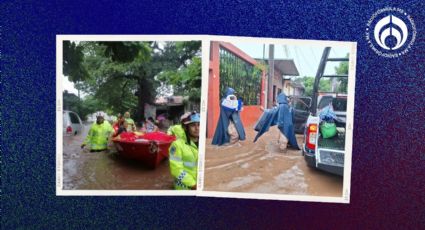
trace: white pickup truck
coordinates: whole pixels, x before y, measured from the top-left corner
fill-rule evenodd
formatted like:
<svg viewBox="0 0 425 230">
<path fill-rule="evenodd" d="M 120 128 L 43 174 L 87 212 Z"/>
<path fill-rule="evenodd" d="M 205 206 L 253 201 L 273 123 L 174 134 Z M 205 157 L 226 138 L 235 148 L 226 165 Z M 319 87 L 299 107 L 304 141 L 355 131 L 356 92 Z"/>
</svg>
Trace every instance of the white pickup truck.
<svg viewBox="0 0 425 230">
<path fill-rule="evenodd" d="M 330 92 L 322 93 L 318 91 L 320 79 L 324 78 L 341 77 L 348 77 L 348 75 L 324 75 L 324 70 L 327 62 L 334 61 L 339 62 L 348 61 L 348 58 L 328 58 L 330 49 L 330 47 L 326 47 L 325 49 L 318 69 L 313 87 L 313 91 L 312 104 L 310 108 L 310 113 L 305 124 L 302 150 L 305 160 L 309 166 L 338 175 L 343 176 L 344 168 L 345 144 L 346 117 L 347 105 L 347 95 Z M 320 120 L 319 116 L 321 109 L 330 104 L 332 104 L 336 117 L 335 122 L 337 129 L 337 134 L 331 138 L 323 138 L 320 132 Z"/>
<path fill-rule="evenodd" d="M 318 112 L 331 102 L 337 117 L 335 121 L 337 128 L 337 134 L 331 138 L 323 138 L 319 131 L 320 121 L 319 116 L 310 115 L 307 120 L 306 124 L 303 147 L 303 154 L 306 161 L 309 166 L 324 170 L 342 176 L 344 169 L 345 133 L 347 100 L 346 96 L 327 95 L 322 97 L 319 101 Z"/>
</svg>

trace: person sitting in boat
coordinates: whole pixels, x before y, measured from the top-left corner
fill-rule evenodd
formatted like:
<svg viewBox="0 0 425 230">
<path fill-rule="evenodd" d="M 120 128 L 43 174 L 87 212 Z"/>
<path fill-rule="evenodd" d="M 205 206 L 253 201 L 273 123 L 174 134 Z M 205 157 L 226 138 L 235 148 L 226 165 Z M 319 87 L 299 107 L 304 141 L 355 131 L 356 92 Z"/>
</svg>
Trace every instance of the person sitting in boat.
<svg viewBox="0 0 425 230">
<path fill-rule="evenodd" d="M 113 118 L 116 120 L 113 120 L 113 124 L 117 123 L 120 119 L 121 118 L 123 118 L 123 115 L 120 113 L 118 113 L 116 117 L 117 118 Z"/>
<path fill-rule="evenodd" d="M 157 124 L 159 131 L 167 132 L 171 125 L 169 118 L 168 120 L 168 115 L 166 114 L 162 114 L 157 117 L 158 125 Z"/>
<path fill-rule="evenodd" d="M 129 111 L 125 112 L 124 116 L 125 120 L 128 124 L 127 132 L 128 131 L 134 131 L 132 132 L 136 131 L 136 128 L 134 120 L 130 117 L 130 113 L 128 112 Z"/>
<path fill-rule="evenodd" d="M 158 131 L 158 126 L 156 126 L 154 119 L 151 117 L 150 117 L 146 120 L 145 125 L 146 129 L 146 133 L 149 133 Z"/>
<path fill-rule="evenodd" d="M 123 116 L 122 114 L 121 116 L 120 112 L 117 116 L 117 120 L 114 122 L 112 126 L 115 132 L 117 132 L 120 127 L 125 120 Z"/>
<path fill-rule="evenodd" d="M 197 176 L 198 149 L 199 135 L 199 129 L 200 117 L 199 113 L 193 112 L 189 112 L 184 114 L 181 118 L 182 127 L 184 128 L 185 138 L 179 138 L 171 144 L 169 151 L 169 156 L 170 168 L 171 174 L 174 179 L 174 186 L 176 190 L 196 190 Z"/>
<path fill-rule="evenodd" d="M 113 130 L 112 126 L 106 121 L 104 119 L 102 115 L 98 115 L 97 118 L 96 123 L 92 124 L 92 125 L 89 130 L 88 134 L 85 140 L 81 146 L 81 148 L 83 148 L 87 145 L 89 145 L 90 149 L 91 152 L 95 152 L 107 150 L 109 138 L 110 137 Z"/>
<path fill-rule="evenodd" d="M 128 124 L 124 119 L 123 119 L 119 125 L 119 127 L 115 133 L 113 134 L 113 138 L 119 137 L 118 136 L 122 133 L 127 132 Z"/>
</svg>

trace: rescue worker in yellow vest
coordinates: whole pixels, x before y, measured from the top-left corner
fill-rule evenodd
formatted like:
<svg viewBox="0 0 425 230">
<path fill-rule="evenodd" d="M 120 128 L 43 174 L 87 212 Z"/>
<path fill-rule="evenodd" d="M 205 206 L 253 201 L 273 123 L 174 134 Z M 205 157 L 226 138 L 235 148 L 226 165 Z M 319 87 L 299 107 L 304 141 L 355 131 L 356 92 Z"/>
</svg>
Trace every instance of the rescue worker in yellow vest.
<svg viewBox="0 0 425 230">
<path fill-rule="evenodd" d="M 81 148 L 83 148 L 87 145 L 89 145 L 91 153 L 92 152 L 97 152 L 106 150 L 108 145 L 109 138 L 113 132 L 113 128 L 112 127 L 108 122 L 104 120 L 103 116 L 99 115 L 97 118 L 96 123 L 92 124 L 92 125 L 89 130 L 88 134 L 85 140 L 81 146 Z"/>
<path fill-rule="evenodd" d="M 198 149 L 200 116 L 199 113 L 193 112 L 188 112 L 181 117 L 181 121 L 184 132 L 184 138 L 179 138 L 171 144 L 169 151 L 170 170 L 172 175 L 174 179 L 174 186 L 176 190 L 196 190 L 197 178 Z"/>
<path fill-rule="evenodd" d="M 185 140 L 186 142 L 186 135 L 184 130 L 182 124 L 172 125 L 167 131 L 167 134 L 170 135 L 174 135 L 177 139 L 181 139 L 181 138 Z"/>
<path fill-rule="evenodd" d="M 134 120 L 130 117 L 130 113 L 128 111 L 124 113 L 124 117 L 128 125 L 127 131 L 129 132 L 133 132 L 136 131 L 136 128 Z"/>
</svg>

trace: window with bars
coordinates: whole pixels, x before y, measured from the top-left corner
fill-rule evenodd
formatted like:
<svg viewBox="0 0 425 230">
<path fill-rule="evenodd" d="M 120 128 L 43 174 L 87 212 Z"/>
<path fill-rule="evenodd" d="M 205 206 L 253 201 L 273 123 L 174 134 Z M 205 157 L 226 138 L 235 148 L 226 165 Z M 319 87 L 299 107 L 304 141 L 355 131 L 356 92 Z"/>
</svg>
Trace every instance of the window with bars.
<svg viewBox="0 0 425 230">
<path fill-rule="evenodd" d="M 251 64 L 245 61 L 224 48 L 220 47 L 220 99 L 224 96 L 226 88 L 230 87 L 236 90 L 238 97 L 243 99 L 244 105 L 260 105 L 261 78 L 261 71 Z"/>
</svg>

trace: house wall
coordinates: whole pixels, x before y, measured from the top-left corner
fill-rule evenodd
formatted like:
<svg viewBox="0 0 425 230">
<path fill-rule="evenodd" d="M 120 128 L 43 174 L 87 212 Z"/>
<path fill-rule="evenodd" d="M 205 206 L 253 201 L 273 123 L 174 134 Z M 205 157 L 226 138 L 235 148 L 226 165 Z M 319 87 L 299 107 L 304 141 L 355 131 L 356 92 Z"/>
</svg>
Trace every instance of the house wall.
<svg viewBox="0 0 425 230">
<path fill-rule="evenodd" d="M 217 42 L 213 41 L 210 45 L 210 52 L 208 92 L 207 119 L 207 137 L 209 138 L 213 137 L 218 121 L 220 113 L 220 93 L 219 89 L 220 83 L 220 58 L 219 53 L 220 47 L 222 47 L 233 53 L 235 55 L 253 65 L 256 65 L 257 63 L 254 59 L 235 46 L 229 43 L 225 42 Z M 241 118 L 244 125 L 245 126 L 253 125 L 258 119 L 261 116 L 262 112 L 260 108 L 263 106 L 264 108 L 265 90 L 265 83 L 266 79 L 264 70 L 261 79 L 260 105 L 245 106 L 243 111 L 241 113 Z"/>
<path fill-rule="evenodd" d="M 291 95 L 292 91 L 291 93 L 292 86 L 291 88 L 290 81 L 288 80 L 284 80 L 283 88 L 283 92 L 287 95 Z"/>
</svg>

